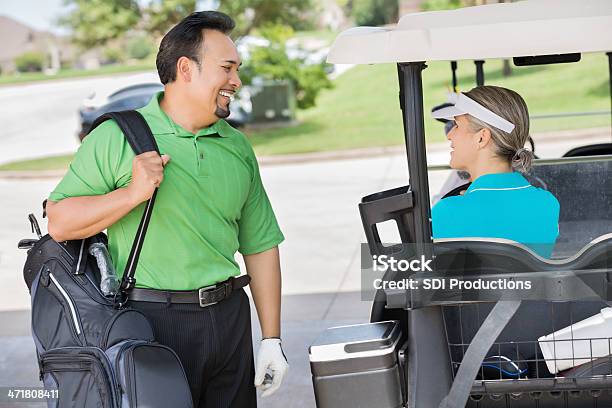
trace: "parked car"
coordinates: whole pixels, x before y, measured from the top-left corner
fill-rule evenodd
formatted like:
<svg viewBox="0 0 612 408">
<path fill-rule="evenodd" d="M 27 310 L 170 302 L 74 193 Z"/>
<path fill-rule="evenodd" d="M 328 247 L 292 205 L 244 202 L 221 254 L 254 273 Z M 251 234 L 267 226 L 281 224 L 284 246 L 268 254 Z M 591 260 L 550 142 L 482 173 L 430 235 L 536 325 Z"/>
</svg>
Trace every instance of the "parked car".
<svg viewBox="0 0 612 408">
<path fill-rule="evenodd" d="M 122 81 L 118 86 L 107 83 L 103 85 L 84 100 L 81 107 L 79 108 L 80 128 L 78 136 L 81 141 L 88 133 L 94 120 L 101 115 L 108 112 L 124 110 L 137 109 L 146 105 L 150 100 L 154 94 L 164 89 L 162 84 L 158 81 L 156 76 L 145 74 L 134 77 L 127 77 L 134 81 L 130 84 L 126 84 L 126 81 Z M 238 128 L 243 126 L 249 121 L 249 104 L 241 98 L 236 98 L 232 103 L 230 116 L 226 119 L 229 124 Z"/>
</svg>

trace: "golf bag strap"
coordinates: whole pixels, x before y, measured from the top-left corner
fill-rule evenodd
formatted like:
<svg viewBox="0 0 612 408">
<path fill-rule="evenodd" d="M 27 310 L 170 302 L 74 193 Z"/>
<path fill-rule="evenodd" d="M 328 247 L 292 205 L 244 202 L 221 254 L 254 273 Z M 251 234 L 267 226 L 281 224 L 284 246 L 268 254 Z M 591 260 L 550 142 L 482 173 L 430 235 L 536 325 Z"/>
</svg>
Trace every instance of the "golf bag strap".
<svg viewBox="0 0 612 408">
<path fill-rule="evenodd" d="M 159 149 L 150 128 L 144 118 L 139 112 L 132 110 L 127 111 L 111 112 L 102 115 L 96 119 L 92 125 L 91 130 L 103 122 L 110 119 L 114 120 L 119 126 L 135 154 L 136 155 L 152 151 L 159 153 Z M 120 288 L 121 293 L 124 295 L 135 285 L 135 273 L 139 256 L 143 245 L 147 229 L 151 216 L 158 189 L 156 188 L 152 196 L 146 203 L 145 209 L 136 233 L 123 275 Z"/>
<path fill-rule="evenodd" d="M 438 408 L 465 408 L 467 402 L 475 379 L 484 359 L 495 341 L 516 312 L 521 304 L 521 300 L 515 300 L 509 301 L 503 300 L 497 302 L 475 335 L 465 353 L 451 387 L 450 391 L 440 404 Z"/>
</svg>

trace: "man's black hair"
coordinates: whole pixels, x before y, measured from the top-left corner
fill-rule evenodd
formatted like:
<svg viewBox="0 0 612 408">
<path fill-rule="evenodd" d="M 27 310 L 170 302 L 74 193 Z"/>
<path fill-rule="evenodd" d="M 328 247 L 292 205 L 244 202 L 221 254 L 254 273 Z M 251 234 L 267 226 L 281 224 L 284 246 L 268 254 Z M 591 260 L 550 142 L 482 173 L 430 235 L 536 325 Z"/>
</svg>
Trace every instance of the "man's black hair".
<svg viewBox="0 0 612 408">
<path fill-rule="evenodd" d="M 159 76 L 162 84 L 166 84 L 172 82 L 176 79 L 176 64 L 179 58 L 184 56 L 196 62 L 199 66 L 201 62 L 199 54 L 203 40 L 203 29 L 210 29 L 218 31 L 227 35 L 235 28 L 235 22 L 231 17 L 223 13 L 215 11 L 203 11 L 201 12 L 195 12 L 185 18 L 170 30 L 162 39 L 156 59 L 156 64 Z"/>
</svg>

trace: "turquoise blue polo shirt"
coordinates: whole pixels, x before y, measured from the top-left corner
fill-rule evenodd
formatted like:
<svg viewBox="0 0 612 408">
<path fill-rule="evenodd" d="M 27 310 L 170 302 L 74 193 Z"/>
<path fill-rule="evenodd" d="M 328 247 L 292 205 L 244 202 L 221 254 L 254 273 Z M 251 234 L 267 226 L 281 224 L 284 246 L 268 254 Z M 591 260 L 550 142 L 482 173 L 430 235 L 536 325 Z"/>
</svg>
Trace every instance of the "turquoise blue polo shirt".
<svg viewBox="0 0 612 408">
<path fill-rule="evenodd" d="M 558 235 L 559 201 L 548 191 L 532 186 L 520 173 L 509 172 L 482 175 L 475 180 L 462 196 L 448 197 L 438 202 L 432 209 L 432 228 L 434 238 L 449 238 L 472 237 L 509 239 L 526 245 L 543 257 L 550 257 Z"/>
</svg>

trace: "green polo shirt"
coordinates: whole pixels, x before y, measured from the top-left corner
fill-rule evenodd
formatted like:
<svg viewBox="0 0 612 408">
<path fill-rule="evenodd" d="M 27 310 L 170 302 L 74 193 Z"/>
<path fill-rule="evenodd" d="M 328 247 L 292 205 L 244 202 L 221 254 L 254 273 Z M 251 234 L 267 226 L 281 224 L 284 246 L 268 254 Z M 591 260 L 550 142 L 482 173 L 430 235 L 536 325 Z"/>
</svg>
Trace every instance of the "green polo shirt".
<svg viewBox="0 0 612 408">
<path fill-rule="evenodd" d="M 172 159 L 164 169 L 164 179 L 160 187 L 135 275 L 138 287 L 173 290 L 192 290 L 225 280 L 240 273 L 238 264 L 233 257 L 237 251 L 245 255 L 261 252 L 277 246 L 284 239 L 261 181 L 258 165 L 252 148 L 244 135 L 222 120 L 193 134 L 173 122 L 160 107 L 159 102 L 164 95 L 161 91 L 144 107 L 138 110 L 149 124 L 162 154 L 168 154 Z M 55 202 L 69 197 L 99 195 L 127 186 L 131 179 L 133 152 L 115 121 L 106 121 L 91 132 L 77 151 L 67 173 L 48 198 Z M 123 272 L 146 203 L 142 203 L 108 229 L 109 251 L 119 275 Z"/>
</svg>

